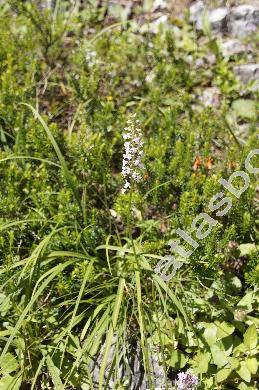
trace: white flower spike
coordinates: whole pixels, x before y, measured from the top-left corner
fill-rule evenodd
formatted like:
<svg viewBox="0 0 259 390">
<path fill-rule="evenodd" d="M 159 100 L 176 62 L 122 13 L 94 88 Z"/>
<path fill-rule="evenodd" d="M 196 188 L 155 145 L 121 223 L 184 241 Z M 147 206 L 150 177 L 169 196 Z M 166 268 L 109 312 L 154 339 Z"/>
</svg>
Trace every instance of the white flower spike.
<svg viewBox="0 0 259 390">
<path fill-rule="evenodd" d="M 143 154 L 143 147 L 144 143 L 142 139 L 142 134 L 141 130 L 139 126 L 139 121 L 135 119 L 136 113 L 130 117 L 127 123 L 127 127 L 125 127 L 123 135 L 125 152 L 123 155 L 122 171 L 122 175 L 125 180 L 124 186 L 121 193 L 124 193 L 131 188 L 131 183 L 141 181 L 142 176 L 141 172 L 144 166 L 142 162 Z"/>
</svg>

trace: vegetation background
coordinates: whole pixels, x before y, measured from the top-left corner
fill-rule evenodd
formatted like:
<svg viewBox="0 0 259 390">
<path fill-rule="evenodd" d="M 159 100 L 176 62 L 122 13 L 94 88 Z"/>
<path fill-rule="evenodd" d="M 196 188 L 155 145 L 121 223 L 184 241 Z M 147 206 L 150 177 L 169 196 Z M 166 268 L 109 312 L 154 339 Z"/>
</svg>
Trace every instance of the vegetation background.
<svg viewBox="0 0 259 390">
<path fill-rule="evenodd" d="M 258 197 L 256 177 L 251 177 L 250 187 L 239 200 L 233 197 L 233 207 L 227 216 L 221 219 L 213 231 L 167 284 L 153 271 L 159 259 L 170 253 L 168 241 L 177 237 L 174 231 L 179 227 L 186 230 L 198 212 L 207 211 L 208 200 L 221 188 L 217 181 L 244 167 L 244 161 L 249 151 L 258 147 L 257 131 L 258 94 L 252 84 L 242 85 L 233 72 L 233 65 L 247 61 L 247 53 L 226 57 L 221 52 L 219 39 L 213 36 L 205 17 L 202 31 L 198 31 L 190 24 L 187 9 L 182 18 L 172 15 L 170 29 L 148 23 L 151 13 L 144 13 L 137 7 L 133 13 L 125 17 L 120 8 L 107 8 L 107 2 L 58 0 L 53 8 L 43 7 L 36 1 L 7 0 L 0 5 L 0 265 L 0 389 L 122 389 L 173 388 L 178 372 L 189 370 L 199 377 L 199 389 L 256 389 L 258 377 L 257 313 L 259 272 L 258 255 Z M 123 180 L 121 169 L 123 153 L 123 131 L 130 114 L 135 114 L 140 123 L 145 143 L 143 180 L 130 193 L 122 194 Z M 201 97 L 207 87 L 217 88 L 216 104 L 207 104 Z M 246 38 L 246 44 L 255 49 L 259 39 L 253 34 Z"/>
</svg>

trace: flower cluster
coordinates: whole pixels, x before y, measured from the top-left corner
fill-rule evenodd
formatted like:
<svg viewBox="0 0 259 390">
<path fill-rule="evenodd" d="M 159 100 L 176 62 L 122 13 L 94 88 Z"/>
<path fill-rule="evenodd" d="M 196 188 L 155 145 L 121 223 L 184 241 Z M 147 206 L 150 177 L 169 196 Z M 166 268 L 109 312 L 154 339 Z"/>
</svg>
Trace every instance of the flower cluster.
<svg viewBox="0 0 259 390">
<path fill-rule="evenodd" d="M 176 389 L 179 390 L 191 390 L 195 389 L 198 384 L 198 377 L 189 372 L 182 372 L 178 374 L 176 384 Z"/>
<path fill-rule="evenodd" d="M 122 174 L 125 180 L 124 186 L 121 192 L 125 193 L 131 186 L 132 182 L 139 182 L 142 176 L 141 173 L 143 166 L 142 160 L 143 156 L 143 147 L 142 134 L 141 130 L 139 126 L 139 121 L 135 119 L 135 114 L 127 121 L 127 126 L 124 130 L 123 136 L 124 140 L 124 147 L 125 151 L 123 155 Z"/>
</svg>

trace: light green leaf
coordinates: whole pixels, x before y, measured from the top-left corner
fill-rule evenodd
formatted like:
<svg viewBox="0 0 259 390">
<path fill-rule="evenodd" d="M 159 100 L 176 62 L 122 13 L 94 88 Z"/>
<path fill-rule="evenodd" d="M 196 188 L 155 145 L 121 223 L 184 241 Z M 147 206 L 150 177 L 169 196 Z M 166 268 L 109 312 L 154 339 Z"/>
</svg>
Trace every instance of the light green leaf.
<svg viewBox="0 0 259 390">
<path fill-rule="evenodd" d="M 170 359 L 167 361 L 170 366 L 178 370 L 179 369 L 183 368 L 186 364 L 186 360 L 184 354 L 178 350 L 174 350 L 171 354 Z"/>
<path fill-rule="evenodd" d="M 246 347 L 250 350 L 256 348 L 257 342 L 257 333 L 256 328 L 254 324 L 252 324 L 246 331 L 244 335 L 244 343 Z"/>
<path fill-rule="evenodd" d="M 228 358 L 225 352 L 226 351 L 221 350 L 219 346 L 215 344 L 211 346 L 211 351 L 213 360 L 215 365 L 219 366 L 217 367 L 222 367 L 226 365 L 228 362 Z"/>
<path fill-rule="evenodd" d="M 250 99 L 236 99 L 232 104 L 232 108 L 236 114 L 238 116 L 242 118 L 252 119 L 255 118 L 256 114 L 256 106 L 254 101 Z"/>
<path fill-rule="evenodd" d="M 240 369 L 236 370 L 236 371 L 241 378 L 242 379 L 246 381 L 246 382 L 250 382 L 251 378 L 251 374 L 247 367 L 245 362 L 243 361 L 242 360 Z"/>
<path fill-rule="evenodd" d="M 198 354 L 195 360 L 195 364 L 197 367 L 196 372 L 199 373 L 206 373 L 208 370 L 209 363 L 211 359 L 211 357 L 210 353 L 206 352 L 204 353 L 198 353 Z"/>
<path fill-rule="evenodd" d="M 240 360 L 234 357 L 233 357 L 231 358 L 230 359 L 230 363 L 231 369 L 235 370 L 239 368 L 240 366 Z"/>
<path fill-rule="evenodd" d="M 8 311 L 11 307 L 11 300 L 9 296 L 5 296 L 4 294 L 1 294 L 0 307 L 0 311 L 2 316 L 5 316 Z"/>
<path fill-rule="evenodd" d="M 247 390 L 248 388 L 248 386 L 243 382 L 242 381 L 238 387 L 239 390 Z"/>
<path fill-rule="evenodd" d="M 220 339 L 224 338 L 230 335 L 234 332 L 235 328 L 232 324 L 229 323 L 224 321 L 224 322 L 215 321 L 215 323 L 217 327 L 217 338 Z"/>
<path fill-rule="evenodd" d="M 218 344 L 220 347 L 226 354 L 228 357 L 232 353 L 234 345 L 234 340 L 232 335 L 229 335 L 229 336 L 222 338 L 224 339 L 219 340 Z"/>
<path fill-rule="evenodd" d="M 254 295 L 253 291 L 248 291 L 243 298 L 238 302 L 237 306 L 239 307 L 246 308 L 246 313 L 251 312 L 253 309 L 252 304 L 254 299 Z"/>
<path fill-rule="evenodd" d="M 19 365 L 16 359 L 11 353 L 7 353 L 4 360 L 2 362 L 0 368 L 1 366 L 1 373 L 4 375 L 9 374 L 14 371 L 16 371 Z"/>
<path fill-rule="evenodd" d="M 240 390 L 255 390 L 255 387 L 253 386 L 248 386 L 245 382 L 241 382 L 238 386 L 237 388 Z"/>
<path fill-rule="evenodd" d="M 231 276 L 230 283 L 233 287 L 234 288 L 237 290 L 240 290 L 242 288 L 242 284 L 240 280 L 237 276 L 233 276 L 232 278 Z"/>
<path fill-rule="evenodd" d="M 219 370 L 216 375 L 216 378 L 217 382 L 221 382 L 227 379 L 230 374 L 233 371 L 229 368 L 226 368 Z"/>
<path fill-rule="evenodd" d="M 212 377 L 208 378 L 204 378 L 203 381 L 204 386 L 205 384 L 205 389 L 208 390 L 214 390 L 214 378 Z"/>
<path fill-rule="evenodd" d="M 251 253 L 256 251 L 256 245 L 253 243 L 245 243 L 247 244 L 243 244 L 239 245 L 239 249 L 241 254 L 241 256 L 246 256 L 251 254 Z"/>
<path fill-rule="evenodd" d="M 212 345 L 216 343 L 217 339 L 217 326 L 214 324 L 207 324 L 204 332 L 203 335 L 206 341 L 209 345 Z"/>
<path fill-rule="evenodd" d="M 173 342 L 166 334 L 162 332 L 161 331 L 160 335 L 158 331 L 155 331 L 152 336 L 152 341 L 154 344 L 155 345 L 160 345 L 162 343 L 164 345 L 172 345 L 173 343 Z"/>
<path fill-rule="evenodd" d="M 258 363 L 256 358 L 248 358 L 246 361 L 246 365 L 251 374 L 256 374 L 258 369 Z"/>
<path fill-rule="evenodd" d="M 21 385 L 22 377 L 21 373 L 20 372 L 17 376 L 13 377 L 11 375 L 3 376 L 0 380 L 0 390 L 19 390 Z"/>
</svg>

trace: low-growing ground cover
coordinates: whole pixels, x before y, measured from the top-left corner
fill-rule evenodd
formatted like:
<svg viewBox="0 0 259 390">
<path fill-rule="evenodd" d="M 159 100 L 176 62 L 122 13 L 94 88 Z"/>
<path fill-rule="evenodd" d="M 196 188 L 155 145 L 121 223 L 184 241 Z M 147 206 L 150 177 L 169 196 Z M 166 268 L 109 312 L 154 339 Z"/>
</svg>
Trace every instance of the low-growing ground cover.
<svg viewBox="0 0 259 390">
<path fill-rule="evenodd" d="M 242 57 L 224 58 L 205 21 L 203 46 L 199 44 L 198 35 L 186 20 L 178 20 L 178 29 L 161 29 L 155 34 L 147 28 L 140 29 L 135 22 L 107 24 L 104 9 L 87 2 L 83 7 L 64 1 L 58 2 L 54 10 L 40 8 L 35 3 L 11 0 L 0 6 L 1 51 L 0 118 L 0 208 L 1 291 L 0 296 L 0 389 L 94 389 L 169 388 L 176 384 L 177 374 L 188 371 L 197 376 L 199 389 L 256 389 L 258 358 L 257 331 L 259 324 L 257 316 L 259 270 L 257 245 L 258 231 L 258 198 L 256 194 L 256 175 L 250 174 L 249 188 L 238 198 L 228 193 L 233 204 L 227 215 L 219 218 L 208 207 L 211 197 L 223 189 L 218 180 L 245 168 L 245 158 L 259 144 L 256 131 L 257 95 L 252 85 L 241 86 L 232 72 L 232 63 L 242 63 Z M 170 255 L 169 241 L 177 238 L 176 229 L 180 228 L 189 232 L 193 219 L 203 211 L 219 221 L 188 259 L 176 258 L 181 265 L 166 283 L 154 269 L 163 256 Z M 140 180 L 123 193 L 124 178 L 121 172 L 124 149 L 124 128 L 138 120 L 144 142 Z M 198 90 L 207 86 L 219 88 L 221 98 L 216 106 L 204 105 L 198 98 Z M 199 66 L 199 60 L 215 56 L 215 61 Z M 255 156 L 252 164 L 259 166 Z M 236 180 L 236 187 L 243 185 Z"/>
</svg>

